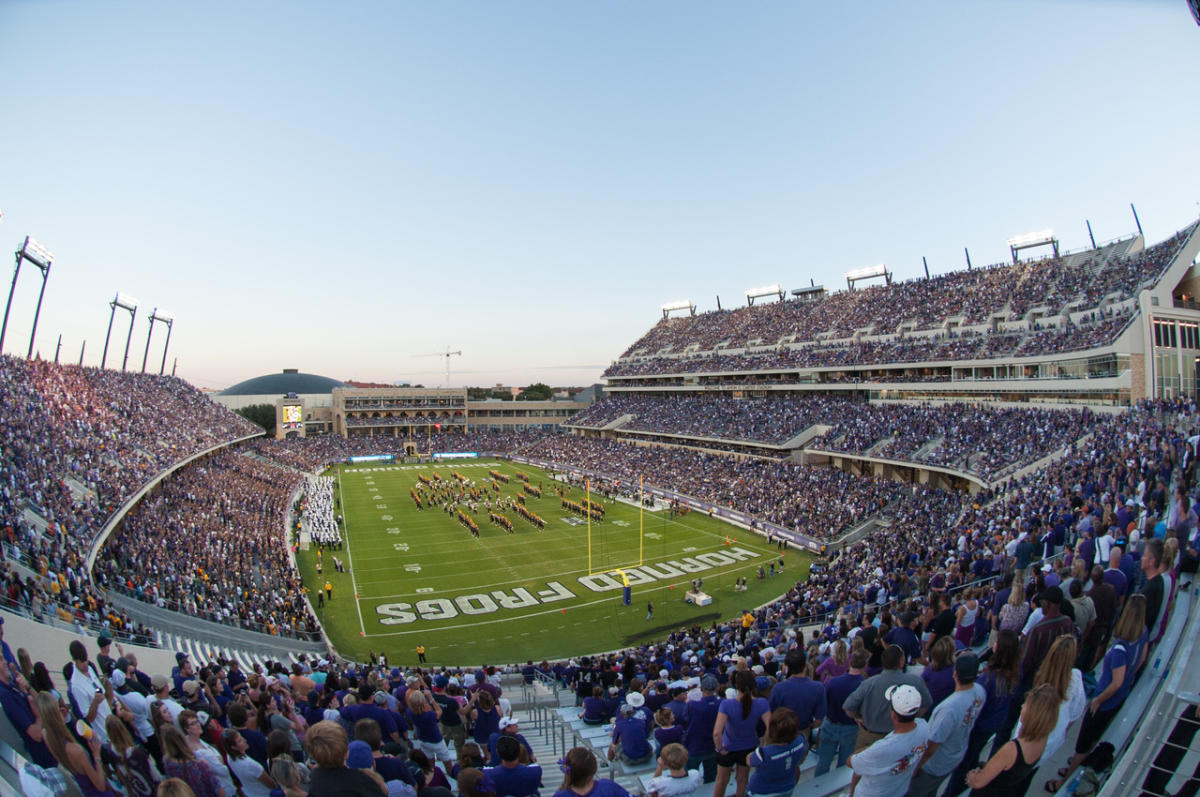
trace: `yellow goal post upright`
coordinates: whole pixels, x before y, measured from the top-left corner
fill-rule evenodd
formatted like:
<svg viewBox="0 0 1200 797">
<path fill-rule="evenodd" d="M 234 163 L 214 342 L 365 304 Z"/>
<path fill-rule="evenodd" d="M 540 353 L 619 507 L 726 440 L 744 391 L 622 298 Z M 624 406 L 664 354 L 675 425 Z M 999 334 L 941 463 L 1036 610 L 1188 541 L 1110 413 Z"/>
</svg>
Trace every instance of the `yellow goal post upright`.
<svg viewBox="0 0 1200 797">
<path fill-rule="evenodd" d="M 620 567 L 641 566 L 644 562 L 644 477 L 639 476 L 639 499 L 638 560 L 635 566 L 628 563 L 622 564 L 618 567 L 611 567 L 605 568 L 600 572 L 615 572 L 621 575 L 623 581 L 627 579 Z M 588 575 L 595 575 L 596 571 L 593 565 L 592 521 L 592 508 L 590 488 L 590 478 L 585 477 L 585 514 L 587 529 Z"/>
</svg>

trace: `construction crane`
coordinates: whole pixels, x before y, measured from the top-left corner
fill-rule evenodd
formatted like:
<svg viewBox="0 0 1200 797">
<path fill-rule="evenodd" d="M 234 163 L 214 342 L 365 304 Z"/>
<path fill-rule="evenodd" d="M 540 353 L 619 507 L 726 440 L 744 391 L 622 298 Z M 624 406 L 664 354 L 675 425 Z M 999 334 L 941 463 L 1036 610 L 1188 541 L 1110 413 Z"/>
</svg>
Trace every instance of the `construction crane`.
<svg viewBox="0 0 1200 797">
<path fill-rule="evenodd" d="M 446 387 L 449 388 L 450 368 L 450 358 L 453 356 L 462 356 L 463 351 L 451 351 L 447 345 L 447 350 L 443 352 L 425 354 L 413 355 L 415 357 L 444 357 L 446 369 Z"/>
</svg>

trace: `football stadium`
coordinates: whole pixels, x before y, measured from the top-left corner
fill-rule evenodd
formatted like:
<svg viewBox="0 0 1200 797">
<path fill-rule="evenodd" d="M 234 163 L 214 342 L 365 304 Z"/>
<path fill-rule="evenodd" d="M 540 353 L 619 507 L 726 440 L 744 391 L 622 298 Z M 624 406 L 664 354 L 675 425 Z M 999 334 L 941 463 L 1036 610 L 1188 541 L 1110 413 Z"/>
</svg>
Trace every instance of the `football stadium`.
<svg viewBox="0 0 1200 797">
<path fill-rule="evenodd" d="M 74 290 L 90 291 L 76 254 L 62 258 L 14 223 L 62 229 L 60 218 L 90 224 L 75 202 L 23 183 L 1 193 L 0 240 L 14 244 L 15 267 L 0 335 L 4 554 L 0 616 L 0 795 L 402 795 L 406 797 L 765 797 L 777 795 L 1194 795 L 1200 787 L 1200 607 L 1200 404 L 1200 212 L 1184 206 L 1181 223 L 1145 229 L 1137 206 L 1103 212 L 1126 231 L 1098 240 L 1073 191 L 1057 198 L 1017 185 L 1003 204 L 1082 221 L 1087 234 L 1046 229 L 1013 235 L 986 209 L 928 235 L 1002 254 L 994 263 L 914 264 L 908 233 L 850 212 L 893 265 L 815 267 L 723 300 L 646 298 L 633 271 L 610 308 L 604 270 L 527 273 L 498 264 L 475 272 L 432 257 L 419 275 L 367 266 L 372 225 L 399 236 L 381 214 L 338 230 L 320 273 L 282 266 L 257 283 L 250 263 L 266 262 L 246 215 L 216 248 L 238 264 L 207 276 L 139 266 L 140 245 L 88 252 L 105 278 L 208 304 L 180 316 L 124 292 L 88 297 L 92 341 L 78 339 Z M 300 184 L 257 173 L 233 136 L 206 142 L 247 190 L 284 204 Z M 513 379 L 568 366 L 579 387 L 491 388 L 481 361 L 504 352 Z M 671 295 L 709 296 L 719 272 L 681 269 Z M 56 135 L 13 145 L 88 172 Z M 350 378 L 405 369 L 411 358 L 426 358 L 425 384 Z M 1156 189 L 1128 167 L 1106 169 L 1099 201 L 1109 202 L 1111 183 Z M 321 32 L 317 17 L 284 22 L 274 46 Z M 170 228 L 171 240 L 220 237 L 194 205 L 195 229 Z M 23 31 L 44 12 L 0 5 L 0 19 Z M 1200 24 L 1196 3 L 1178 3 L 1165 30 Z M 69 29 L 134 24 L 125 15 L 80 18 Z M 426 351 L 428 333 L 462 341 L 462 350 Z M 307 165 L 338 172 L 340 142 Z M 700 225 L 698 249 L 718 245 L 724 231 Z M 528 36 L 491 17 L 476 32 Z M 568 315 L 523 326 L 549 303 Z M 233 25 L 228 52 L 257 38 Z M 506 51 L 492 67 L 546 56 Z M 186 133 L 167 113 L 155 135 Z M 1167 12 L 1123 8 L 1126 23 Z M 290 146 L 283 135 L 258 140 L 263 151 Z M 578 361 L 546 366 L 557 345 Z M 62 87 L 83 73 L 66 70 L 44 85 Z M 129 178 L 137 193 L 154 193 L 146 175 Z M 431 190 L 430 214 L 454 215 Z M 709 100 L 736 96 L 729 86 L 706 89 Z M 963 158 L 989 160 L 980 140 Z M 596 39 L 637 46 L 609 29 Z M 192 85 L 186 96 L 223 107 Z M 437 14 L 411 25 L 418 40 Z M 550 85 L 527 89 L 549 103 Z"/>
</svg>

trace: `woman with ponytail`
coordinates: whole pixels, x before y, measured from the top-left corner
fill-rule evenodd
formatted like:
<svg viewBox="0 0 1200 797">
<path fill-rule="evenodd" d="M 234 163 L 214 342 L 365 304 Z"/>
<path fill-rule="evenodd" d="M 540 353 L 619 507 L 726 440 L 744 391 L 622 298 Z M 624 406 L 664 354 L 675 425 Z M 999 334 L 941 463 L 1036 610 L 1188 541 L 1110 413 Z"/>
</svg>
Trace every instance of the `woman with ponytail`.
<svg viewBox="0 0 1200 797">
<path fill-rule="evenodd" d="M 723 700 L 720 704 L 712 738 L 717 751 L 717 775 L 714 787 L 714 797 L 723 797 L 731 776 L 733 767 L 737 765 L 736 782 L 736 797 L 745 797 L 750 771 L 748 764 L 748 756 L 758 745 L 760 736 L 765 735 L 770 727 L 770 709 L 767 699 L 754 696 L 755 678 L 753 672 L 740 670 L 735 673 L 733 684 L 738 693 L 737 697 Z"/>
</svg>

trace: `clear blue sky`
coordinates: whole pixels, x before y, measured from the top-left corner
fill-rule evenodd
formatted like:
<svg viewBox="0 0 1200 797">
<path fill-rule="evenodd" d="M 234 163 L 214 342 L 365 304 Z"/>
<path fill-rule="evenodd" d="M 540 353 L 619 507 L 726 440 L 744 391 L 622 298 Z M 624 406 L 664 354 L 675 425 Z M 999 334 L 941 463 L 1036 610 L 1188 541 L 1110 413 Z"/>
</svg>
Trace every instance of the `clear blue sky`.
<svg viewBox="0 0 1200 797">
<path fill-rule="evenodd" d="M 935 273 L 963 267 L 964 245 L 977 265 L 1003 260 L 1010 235 L 1052 226 L 1068 248 L 1083 247 L 1089 218 L 1099 241 L 1132 232 L 1131 200 L 1153 242 L 1200 216 L 1199 102 L 1200 32 L 1182 0 L 835 2 L 537 2 L 157 3 L 0 0 L 0 96 L 6 117 L 0 131 L 0 246 L 10 252 L 30 232 L 55 253 L 37 347 L 49 357 L 61 332 L 66 359 L 99 363 L 110 298 L 119 288 L 142 300 L 130 360 L 140 368 L 149 308 L 164 307 L 178 316 L 171 348 L 184 378 L 214 389 L 285 367 L 358 380 L 443 383 L 442 360 L 414 356 L 453 347 L 452 384 L 586 384 L 656 321 L 662 302 L 688 297 L 705 309 L 742 302 L 745 289 L 769 283 L 842 285 L 845 270 L 886 261 L 901 278 L 919 275 L 924 254 Z M 33 268 L 21 274 L 5 351 L 24 353 L 39 279 Z M 126 326 L 118 322 L 114 336 L 118 363 Z M 161 355 L 161 327 L 150 360 Z"/>
</svg>

